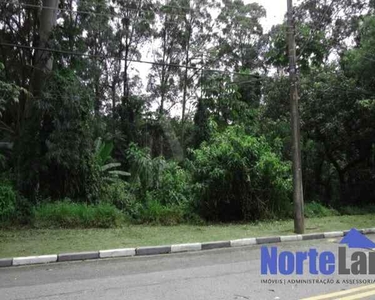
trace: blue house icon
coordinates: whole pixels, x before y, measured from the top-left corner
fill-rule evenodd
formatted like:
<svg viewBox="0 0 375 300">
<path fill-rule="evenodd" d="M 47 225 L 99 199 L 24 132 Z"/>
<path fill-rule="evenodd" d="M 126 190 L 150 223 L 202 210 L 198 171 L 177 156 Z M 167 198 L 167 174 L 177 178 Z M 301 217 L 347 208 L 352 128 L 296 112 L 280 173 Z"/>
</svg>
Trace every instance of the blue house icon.
<svg viewBox="0 0 375 300">
<path fill-rule="evenodd" d="M 369 239 L 360 232 L 357 230 L 353 228 L 347 234 L 341 241 L 340 244 L 345 244 L 350 248 L 368 248 L 372 249 L 375 248 L 375 243 Z"/>
</svg>

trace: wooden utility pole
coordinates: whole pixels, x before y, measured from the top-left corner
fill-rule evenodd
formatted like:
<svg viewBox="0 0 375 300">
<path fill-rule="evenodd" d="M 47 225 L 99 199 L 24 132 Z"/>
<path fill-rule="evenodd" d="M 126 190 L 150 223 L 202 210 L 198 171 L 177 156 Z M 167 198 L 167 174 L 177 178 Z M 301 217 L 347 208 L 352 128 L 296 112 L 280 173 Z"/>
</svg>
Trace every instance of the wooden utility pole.
<svg viewBox="0 0 375 300">
<path fill-rule="evenodd" d="M 288 28 L 287 32 L 288 42 L 289 67 L 290 85 L 291 120 L 292 138 L 292 149 L 293 171 L 293 190 L 294 212 L 294 227 L 295 233 L 300 234 L 304 233 L 304 201 L 303 196 L 302 173 L 301 155 L 300 136 L 299 100 L 297 83 L 298 79 L 296 63 L 295 27 L 294 23 L 293 0 L 287 0 L 288 14 Z"/>
</svg>

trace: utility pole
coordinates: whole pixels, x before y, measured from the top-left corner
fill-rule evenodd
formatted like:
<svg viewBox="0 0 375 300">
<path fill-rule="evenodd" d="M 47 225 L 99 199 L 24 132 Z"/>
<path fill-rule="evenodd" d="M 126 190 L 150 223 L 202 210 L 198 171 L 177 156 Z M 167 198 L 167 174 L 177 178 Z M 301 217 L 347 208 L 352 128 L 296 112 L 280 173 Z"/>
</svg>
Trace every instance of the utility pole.
<svg viewBox="0 0 375 300">
<path fill-rule="evenodd" d="M 304 233 L 304 202 L 303 195 L 302 172 L 301 156 L 300 133 L 299 100 L 297 83 L 298 79 L 296 61 L 295 26 L 294 21 L 293 0 L 287 0 L 288 13 L 288 24 L 287 28 L 289 65 L 290 89 L 291 118 L 292 140 L 293 179 L 293 190 L 294 212 L 294 229 L 295 233 L 300 234 Z"/>
</svg>

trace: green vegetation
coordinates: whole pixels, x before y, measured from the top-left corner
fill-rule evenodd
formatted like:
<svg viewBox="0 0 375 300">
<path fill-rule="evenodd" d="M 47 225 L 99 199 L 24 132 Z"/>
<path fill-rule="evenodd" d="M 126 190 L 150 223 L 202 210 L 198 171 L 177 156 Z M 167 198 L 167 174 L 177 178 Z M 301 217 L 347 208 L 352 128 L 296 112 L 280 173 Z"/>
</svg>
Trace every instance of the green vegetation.
<svg viewBox="0 0 375 300">
<path fill-rule="evenodd" d="M 292 211 L 291 146 L 288 65 L 285 21 L 266 32 L 261 27 L 266 11 L 261 5 L 240 0 L 131 0 L 125 1 L 73 0 L 69 2 L 62 1 L 56 9 L 5 1 L 0 7 L 0 224 L 9 228 L 20 226 L 43 228 L 87 228 L 120 227 L 126 224 L 161 225 L 256 222 L 289 219 Z M 375 63 L 375 1 L 303 0 L 295 8 L 295 12 L 301 118 L 302 162 L 307 218 L 372 212 L 375 204 Z M 147 79 L 138 62 L 146 60 L 145 53 L 154 53 Z"/>
<path fill-rule="evenodd" d="M 121 224 L 123 220 L 123 216 L 120 211 L 110 204 L 88 205 L 80 203 L 72 203 L 68 200 L 62 202 L 46 203 L 34 208 L 32 220 L 33 224 L 36 228 L 91 228 L 104 228 L 115 227 Z"/>
<path fill-rule="evenodd" d="M 307 203 L 305 206 L 304 214 L 305 212 L 305 217 L 310 218 L 336 216 L 340 215 L 340 214 L 337 210 L 330 208 L 328 208 L 317 202 L 313 201 L 314 202 Z M 363 212 L 367 210 L 362 210 Z M 356 211 L 359 212 L 359 210 Z"/>
<path fill-rule="evenodd" d="M 13 189 L 11 184 L 6 182 L 3 182 L 0 186 L 0 221 L 3 221 L 8 219 L 15 213 L 16 195 L 16 194 Z"/>
<path fill-rule="evenodd" d="M 131 225 L 113 229 L 77 229 L 73 230 L 65 229 L 24 229 L 0 230 L 0 238 L 1 242 L 0 257 L 8 257 L 59 253 L 75 251 L 88 251 L 140 246 L 165 245 L 176 243 L 197 242 L 225 240 L 241 238 L 292 234 L 293 221 L 275 221 L 273 222 L 259 222 L 255 224 L 238 224 L 206 225 L 202 226 L 194 225 L 164 226 Z M 368 228 L 374 226 L 373 221 L 375 215 L 365 215 L 361 216 L 353 216 L 316 218 L 308 219 L 306 224 L 307 232 L 321 232 L 337 230 L 346 230 L 350 228 Z"/>
<path fill-rule="evenodd" d="M 251 220 L 271 218 L 277 216 L 281 218 L 286 216 L 291 209 L 291 186 L 290 165 L 282 161 L 272 150 L 263 137 L 258 138 L 250 136 L 240 127 L 232 127 L 221 133 L 215 133 L 209 141 L 202 144 L 200 148 L 193 151 L 193 164 L 194 168 L 193 175 L 201 199 L 199 203 L 201 213 L 206 219 L 230 221 L 237 220 Z"/>
</svg>

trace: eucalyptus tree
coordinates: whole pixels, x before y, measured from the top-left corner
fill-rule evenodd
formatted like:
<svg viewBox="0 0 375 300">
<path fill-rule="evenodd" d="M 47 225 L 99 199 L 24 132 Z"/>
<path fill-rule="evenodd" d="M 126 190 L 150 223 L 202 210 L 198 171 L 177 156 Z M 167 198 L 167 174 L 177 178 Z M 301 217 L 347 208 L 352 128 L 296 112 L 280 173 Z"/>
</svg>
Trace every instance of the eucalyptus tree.
<svg viewBox="0 0 375 300">
<path fill-rule="evenodd" d="M 223 0 L 223 5 L 217 20 L 217 26 L 221 32 L 218 41 L 218 53 L 221 64 L 225 67 L 238 71 L 247 69 L 252 70 L 259 69 L 263 64 L 260 51 L 261 39 L 263 34 L 263 30 L 260 20 L 266 16 L 266 11 L 262 6 L 256 3 L 245 4 L 242 0 Z"/>
<path fill-rule="evenodd" d="M 119 67 L 119 74 L 115 74 L 119 81 L 118 83 L 122 88 L 122 98 L 121 105 L 125 108 L 131 94 L 131 88 L 130 67 L 134 60 L 140 60 L 142 56 L 142 48 L 150 39 L 154 30 L 153 25 L 155 18 L 155 10 L 154 3 L 149 0 L 141 0 L 133 1 L 115 0 L 112 10 L 116 13 L 117 17 L 113 19 L 113 29 L 115 33 L 112 43 L 113 43 L 112 50 L 120 60 Z"/>
<path fill-rule="evenodd" d="M 37 139 L 32 143 L 27 144 L 31 136 L 37 136 L 43 123 L 43 117 L 35 111 L 35 103 L 41 95 L 45 83 L 54 66 L 54 60 L 51 52 L 43 50 L 50 47 L 53 32 L 57 18 L 58 0 L 44 0 L 38 5 L 34 6 L 27 3 L 14 3 L 7 1 L 1 2 L 0 27 L 2 60 L 3 60 L 6 80 L 28 92 L 18 94 L 19 98 L 8 106 L 2 118 L 5 124 L 12 129 L 14 143 L 13 160 L 13 165 L 16 175 L 18 186 L 23 191 L 27 190 L 32 193 L 36 190 L 39 183 L 38 176 L 23 176 L 23 171 L 30 175 L 36 164 L 30 158 L 30 154 L 37 154 L 39 147 Z"/>
<path fill-rule="evenodd" d="M 110 22 L 112 16 L 110 12 L 110 8 L 105 0 L 90 0 L 82 1 L 71 0 L 63 2 L 61 6 L 62 10 L 59 13 L 59 23 L 54 32 L 54 39 L 53 44 L 54 48 L 68 52 L 56 53 L 55 55 L 58 68 L 63 68 L 69 66 L 93 92 L 93 105 L 96 117 L 100 116 L 100 110 L 104 107 L 106 95 L 108 93 L 107 72 L 109 61 L 107 57 L 109 52 L 109 43 L 113 37 Z"/>
<path fill-rule="evenodd" d="M 12 44 L 33 45 L 34 41 L 38 31 L 37 21 L 38 15 L 35 11 L 10 2 L 0 2 L 0 39 L 1 43 Z M 0 45 L 2 67 L 1 70 L 3 81 L 23 88 L 29 91 L 33 69 L 34 55 L 32 50 L 11 47 Z M 20 93 L 15 100 L 7 103 L 1 116 L 1 123 L 7 128 L 7 139 L 18 139 L 24 123 L 24 110 L 29 97 L 24 93 Z M 2 139 L 5 131 L 1 131 Z"/>
<path fill-rule="evenodd" d="M 263 51 L 264 46 L 263 29 L 260 20 L 266 16 L 266 11 L 262 6 L 256 3 L 245 4 L 242 0 L 223 0 L 217 20 L 216 24 L 218 37 L 216 47 L 217 67 L 226 69 L 226 70 L 239 73 L 231 77 L 232 83 L 236 85 L 241 96 L 241 100 L 255 108 L 259 105 L 260 101 L 260 83 L 261 85 L 260 74 L 265 73 Z"/>
<path fill-rule="evenodd" d="M 328 63 L 330 59 L 342 55 L 346 50 L 359 43 L 359 31 L 360 25 L 366 15 L 370 13 L 368 1 L 354 0 L 340 1 L 342 0 L 304 0 L 295 8 L 296 40 L 297 63 L 301 72 L 309 72 L 310 66 L 318 67 Z M 277 67 L 281 70 L 287 68 L 288 62 L 286 47 L 286 34 L 287 26 L 285 21 L 284 23 L 274 26 L 267 36 L 268 40 L 267 62 Z"/>
<path fill-rule="evenodd" d="M 157 26 L 154 37 L 157 48 L 153 51 L 154 59 L 154 63 L 148 77 L 148 84 L 147 88 L 150 94 L 150 98 L 156 110 L 155 117 L 155 122 L 153 138 L 153 154 L 157 156 L 164 153 L 163 124 L 166 120 L 166 117 L 170 111 L 178 102 L 179 87 L 178 82 L 178 77 L 180 70 L 180 66 L 183 60 L 183 51 L 182 44 L 184 17 L 187 12 L 183 9 L 181 9 L 177 0 L 173 0 L 159 6 Z"/>
<path fill-rule="evenodd" d="M 159 115 L 164 115 L 166 112 L 166 105 L 168 101 L 174 103 L 175 96 L 178 94 L 178 87 L 176 77 L 179 72 L 179 66 L 181 63 L 183 56 L 183 51 L 181 42 L 183 31 L 183 21 L 185 12 L 180 10 L 177 5 L 176 1 L 170 1 L 167 5 L 162 5 L 159 11 L 158 18 L 158 29 L 155 33 L 154 37 L 158 46 L 161 46 L 154 50 L 154 64 L 149 75 L 148 88 L 155 100 L 159 100 L 158 109 Z"/>
<path fill-rule="evenodd" d="M 369 1 L 357 0 L 332 0 L 328 1 L 324 0 L 305 0 L 296 8 L 295 15 L 297 25 L 305 25 L 305 30 L 300 33 L 306 37 L 306 47 L 309 47 L 313 43 L 312 38 L 314 35 L 325 34 L 327 40 L 328 46 L 339 53 L 351 47 L 354 44 L 348 43 L 348 38 L 355 42 L 353 43 L 358 43 L 358 31 L 363 18 L 369 11 Z"/>
<path fill-rule="evenodd" d="M 196 79 L 200 77 L 200 69 L 189 71 L 189 67 L 200 65 L 201 69 L 205 68 L 204 63 L 204 59 L 209 52 L 214 36 L 212 33 L 213 29 L 213 25 L 212 11 L 215 7 L 216 2 L 211 0 L 205 0 L 201 1 L 195 0 L 180 0 L 179 4 L 187 10 L 187 12 L 184 16 L 184 26 L 182 34 L 182 39 L 183 63 L 184 67 L 180 73 L 180 85 L 182 88 L 182 103 L 181 126 L 181 140 L 184 145 L 185 132 L 186 110 L 190 98 L 198 98 L 199 96 L 195 93 L 197 85 L 201 83 Z"/>
</svg>

